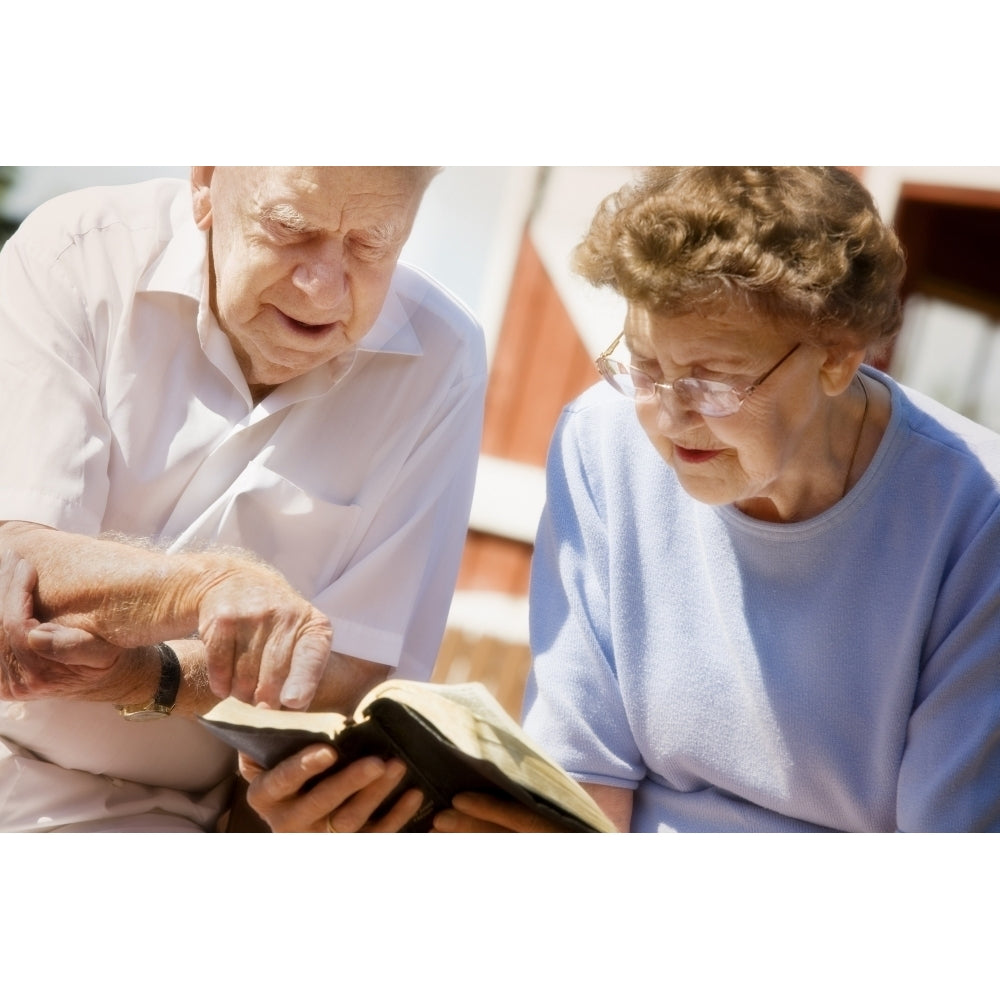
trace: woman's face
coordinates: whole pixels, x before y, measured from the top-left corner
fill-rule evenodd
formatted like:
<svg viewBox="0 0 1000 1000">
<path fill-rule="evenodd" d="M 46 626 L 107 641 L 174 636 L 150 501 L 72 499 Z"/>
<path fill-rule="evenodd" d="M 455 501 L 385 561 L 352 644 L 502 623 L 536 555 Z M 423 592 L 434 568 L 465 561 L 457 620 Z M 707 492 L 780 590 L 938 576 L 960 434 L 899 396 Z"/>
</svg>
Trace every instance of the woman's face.
<svg viewBox="0 0 1000 1000">
<path fill-rule="evenodd" d="M 683 406 L 674 392 L 660 390 L 650 400 L 635 403 L 639 422 L 659 454 L 675 471 L 683 488 L 694 498 L 711 505 L 733 504 L 749 515 L 766 520 L 797 520 L 814 515 L 839 500 L 843 474 L 842 435 L 850 430 L 835 401 L 843 391 L 842 379 L 831 378 L 829 351 L 803 344 L 776 368 L 732 416 L 709 417 Z M 722 381 L 744 388 L 758 380 L 798 343 L 795 333 L 736 307 L 711 315 L 664 316 L 630 304 L 625 327 L 625 343 L 631 355 L 631 363 L 661 384 L 686 376 Z"/>
</svg>

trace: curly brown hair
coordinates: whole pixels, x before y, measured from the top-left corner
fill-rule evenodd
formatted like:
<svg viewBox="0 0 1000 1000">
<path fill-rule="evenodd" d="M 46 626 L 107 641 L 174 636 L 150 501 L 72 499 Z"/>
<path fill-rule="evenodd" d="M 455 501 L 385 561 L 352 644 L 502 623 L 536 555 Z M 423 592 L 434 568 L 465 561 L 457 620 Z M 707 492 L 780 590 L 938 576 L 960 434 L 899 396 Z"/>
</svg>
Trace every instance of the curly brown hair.
<svg viewBox="0 0 1000 1000">
<path fill-rule="evenodd" d="M 677 315 L 696 311 L 710 313 L 736 304 L 779 322 L 795 325 L 801 338 L 819 343 L 846 342 L 874 350 L 888 343 L 899 329 L 901 318 L 900 286 L 905 272 L 904 254 L 893 231 L 883 222 L 867 189 L 851 173 L 836 167 L 653 167 L 601 203 L 586 237 L 573 254 L 574 269 L 596 286 L 609 286 L 628 300 L 658 312 Z"/>
</svg>

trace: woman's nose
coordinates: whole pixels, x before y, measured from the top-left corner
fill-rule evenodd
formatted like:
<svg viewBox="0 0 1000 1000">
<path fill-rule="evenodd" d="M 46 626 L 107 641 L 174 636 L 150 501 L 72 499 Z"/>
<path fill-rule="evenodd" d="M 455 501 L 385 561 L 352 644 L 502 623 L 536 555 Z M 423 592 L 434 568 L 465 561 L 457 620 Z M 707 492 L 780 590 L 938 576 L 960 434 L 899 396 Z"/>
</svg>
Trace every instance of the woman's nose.
<svg viewBox="0 0 1000 1000">
<path fill-rule="evenodd" d="M 695 420 L 700 418 L 699 414 L 684 403 L 679 393 L 669 388 L 658 386 L 656 390 L 655 403 L 657 410 L 657 426 L 659 431 L 666 435 L 679 429 L 687 427 Z"/>
</svg>

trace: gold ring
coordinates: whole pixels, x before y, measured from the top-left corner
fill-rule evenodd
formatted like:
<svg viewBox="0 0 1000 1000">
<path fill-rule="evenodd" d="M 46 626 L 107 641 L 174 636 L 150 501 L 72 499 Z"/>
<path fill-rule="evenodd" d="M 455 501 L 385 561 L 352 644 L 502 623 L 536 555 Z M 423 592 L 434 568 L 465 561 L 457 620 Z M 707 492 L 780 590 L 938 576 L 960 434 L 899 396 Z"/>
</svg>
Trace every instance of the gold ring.
<svg viewBox="0 0 1000 1000">
<path fill-rule="evenodd" d="M 332 814 L 327 816 L 326 824 L 326 828 L 328 833 L 338 833 L 341 832 L 334 828 L 332 824 Z"/>
</svg>

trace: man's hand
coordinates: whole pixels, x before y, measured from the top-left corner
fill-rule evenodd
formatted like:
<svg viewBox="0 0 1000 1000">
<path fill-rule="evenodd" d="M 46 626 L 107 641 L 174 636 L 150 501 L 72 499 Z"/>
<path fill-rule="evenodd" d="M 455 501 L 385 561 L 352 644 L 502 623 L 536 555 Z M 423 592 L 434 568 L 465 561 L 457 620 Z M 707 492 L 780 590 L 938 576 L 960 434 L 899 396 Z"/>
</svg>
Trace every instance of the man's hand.
<svg viewBox="0 0 1000 1000">
<path fill-rule="evenodd" d="M 203 646 L 209 686 L 217 699 L 232 695 L 247 701 L 304 710 L 310 705 L 329 662 L 333 629 L 328 619 L 297 592 L 277 570 L 246 553 L 211 550 L 170 554 L 138 543 L 77 535 L 25 522 L 6 522 L 0 526 L 0 546 L 25 559 L 38 574 L 33 597 L 34 613 L 40 621 L 82 631 L 119 649 L 139 649 L 164 641 L 197 637 Z M 17 657 L 7 657 L 6 670 L 12 683 L 18 683 Z"/>
<path fill-rule="evenodd" d="M 405 765 L 399 760 L 384 761 L 378 758 L 366 758 L 354 762 L 303 792 L 302 787 L 306 782 L 328 770 L 337 761 L 336 752 L 328 745 L 316 744 L 290 757 L 269 770 L 264 770 L 241 753 L 239 760 L 240 773 L 248 781 L 247 802 L 276 832 L 398 832 L 419 810 L 423 800 L 420 790 L 408 789 L 385 816 L 376 822 L 371 821 L 372 814 L 405 776 Z"/>
<path fill-rule="evenodd" d="M 210 691 L 220 699 L 231 695 L 245 701 L 302 710 L 309 706 L 329 661 L 333 626 L 325 616 L 293 590 L 275 570 L 241 562 L 210 583 L 199 603 L 199 636 L 205 645 Z"/>
<path fill-rule="evenodd" d="M 43 698 L 76 697 L 91 700 L 112 700 L 125 679 L 122 675 L 135 670 L 134 659 L 141 651 L 125 650 L 110 644 L 81 629 L 39 623 L 33 613 L 33 592 L 38 579 L 34 567 L 11 552 L 5 552 L 0 560 L 0 610 L 2 614 L 2 631 L 0 635 L 0 697 L 9 700 L 31 700 Z"/>
<path fill-rule="evenodd" d="M 155 692 L 160 669 L 159 656 L 150 645 L 126 649 L 104 639 L 85 628 L 52 622 L 39 622 L 34 613 L 34 594 L 38 576 L 30 562 L 9 551 L 0 558 L 0 698 L 11 700 L 64 698 L 121 703 L 140 701 Z M 348 711 L 371 684 L 384 678 L 386 668 L 348 658 L 336 658 L 336 668 L 328 670 L 319 691 L 323 698 L 334 700 L 329 707 Z M 216 700 L 208 692 L 206 648 L 200 641 L 174 642 L 175 650 L 184 649 L 183 666 L 186 683 L 177 703 L 186 712 L 200 713 Z M 316 654 L 325 665 L 334 662 L 328 651 L 328 640 L 320 636 Z M 297 596 L 293 602 L 304 608 L 306 617 L 313 619 L 319 614 Z M 273 602 L 264 604 L 263 623 Z M 228 583 L 232 588 L 241 577 L 230 577 Z M 210 628 L 220 620 L 209 616 Z M 236 617 L 237 623 L 245 624 L 245 618 Z"/>
</svg>

